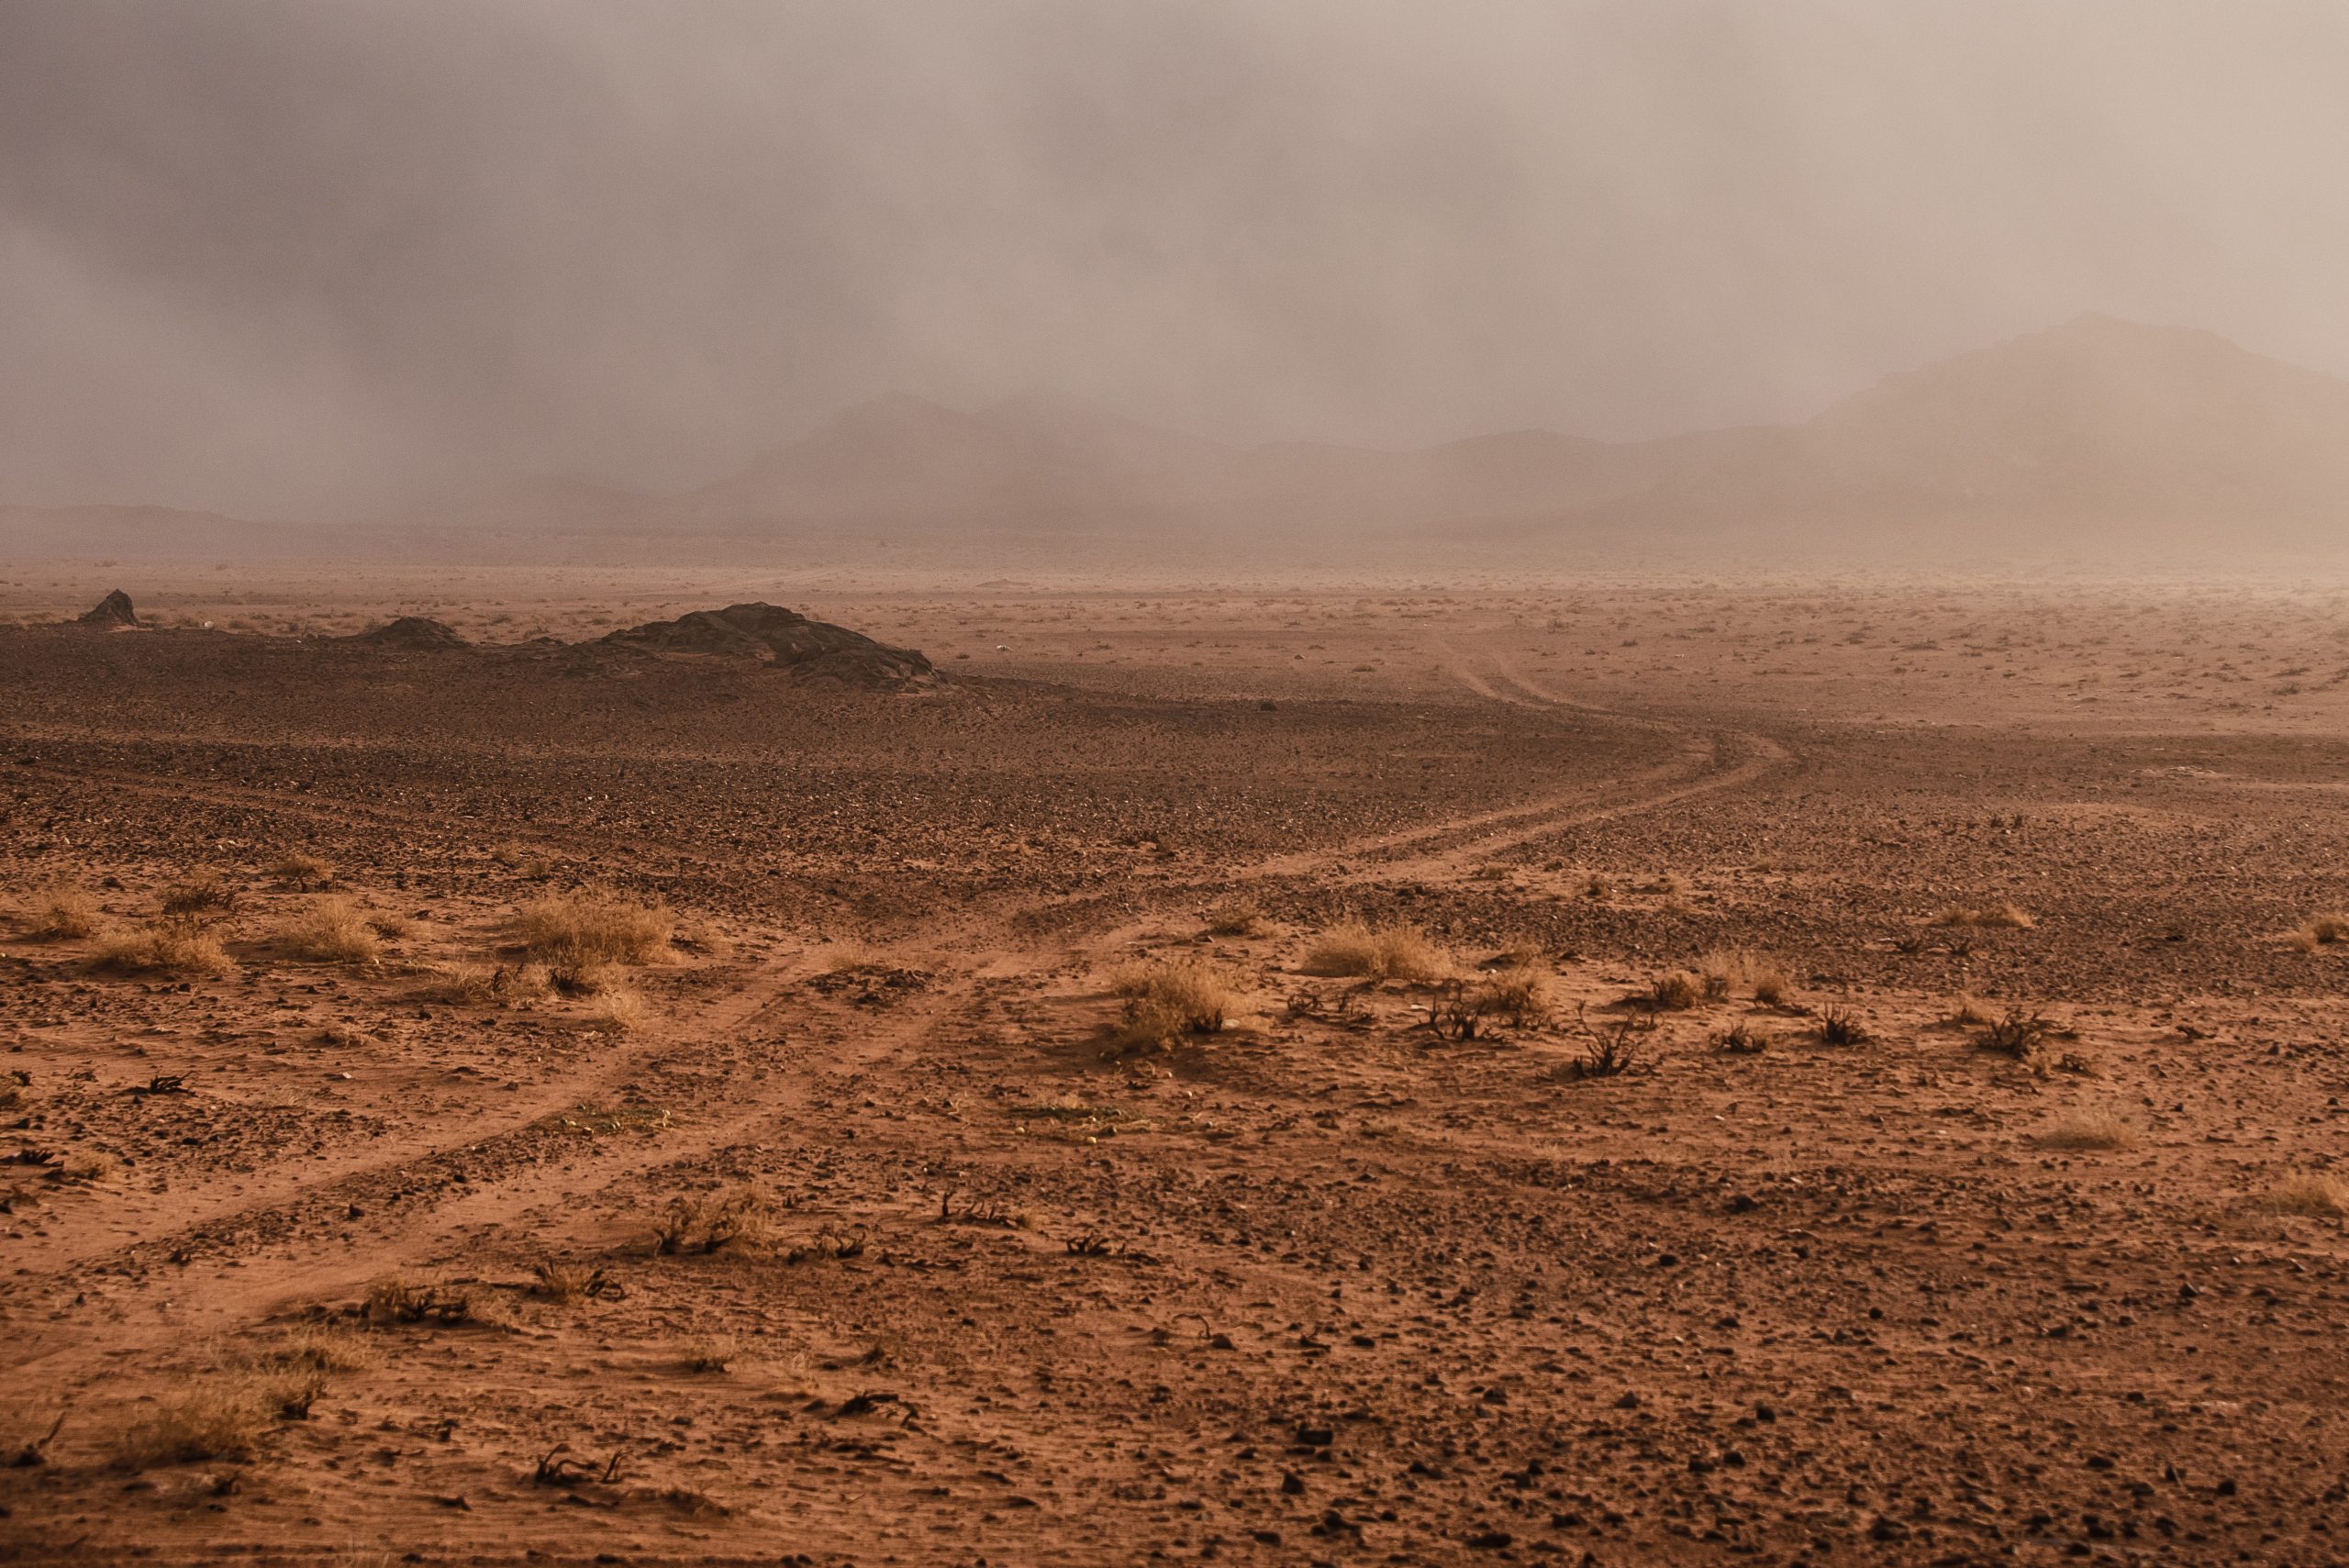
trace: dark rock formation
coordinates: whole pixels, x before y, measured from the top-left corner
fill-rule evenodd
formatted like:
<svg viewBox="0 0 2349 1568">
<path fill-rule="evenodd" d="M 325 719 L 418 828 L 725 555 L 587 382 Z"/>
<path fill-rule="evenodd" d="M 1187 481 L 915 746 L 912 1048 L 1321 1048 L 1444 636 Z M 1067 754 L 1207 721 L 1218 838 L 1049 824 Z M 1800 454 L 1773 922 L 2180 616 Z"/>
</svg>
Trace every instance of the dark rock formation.
<svg viewBox="0 0 2349 1568">
<path fill-rule="evenodd" d="M 95 607 L 77 617 L 77 624 L 106 628 L 138 627 L 139 623 L 129 596 L 120 589 L 111 590 Z"/>
<path fill-rule="evenodd" d="M 796 679 L 831 681 L 862 688 L 894 690 L 929 684 L 936 678 L 932 664 L 918 651 L 887 646 L 856 632 L 764 603 L 734 605 L 723 610 L 692 612 L 671 621 L 651 623 L 612 633 L 601 640 L 605 644 L 667 653 L 749 655 L 788 670 Z"/>
<path fill-rule="evenodd" d="M 419 617 L 401 617 L 380 627 L 353 636 L 350 640 L 413 648 L 458 648 L 471 646 L 466 640 L 447 625 L 437 620 Z"/>
</svg>

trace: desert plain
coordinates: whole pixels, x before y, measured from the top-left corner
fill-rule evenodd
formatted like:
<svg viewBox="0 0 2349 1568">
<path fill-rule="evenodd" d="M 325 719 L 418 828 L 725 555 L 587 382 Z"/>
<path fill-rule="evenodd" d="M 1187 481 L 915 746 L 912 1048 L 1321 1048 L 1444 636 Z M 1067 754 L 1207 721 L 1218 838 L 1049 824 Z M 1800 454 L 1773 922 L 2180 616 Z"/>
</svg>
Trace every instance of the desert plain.
<svg viewBox="0 0 2349 1568">
<path fill-rule="evenodd" d="M 2336 1563 L 2349 1559 L 2349 593 L 2331 584 L 1455 573 L 1252 583 L 839 567 L 785 573 L 12 564 L 0 606 L 0 1562 L 100 1563 Z M 920 654 L 802 666 L 754 646 L 613 632 L 763 601 Z M 140 626 L 66 625 L 120 587 Z"/>
</svg>

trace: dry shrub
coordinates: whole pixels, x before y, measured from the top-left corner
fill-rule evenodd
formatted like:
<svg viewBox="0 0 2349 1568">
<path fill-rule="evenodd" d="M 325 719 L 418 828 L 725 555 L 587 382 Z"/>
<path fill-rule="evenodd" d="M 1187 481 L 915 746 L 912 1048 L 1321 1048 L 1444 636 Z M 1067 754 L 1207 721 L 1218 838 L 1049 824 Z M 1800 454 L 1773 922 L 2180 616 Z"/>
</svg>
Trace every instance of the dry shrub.
<svg viewBox="0 0 2349 1568">
<path fill-rule="evenodd" d="M 1593 873 L 1585 878 L 1581 886 L 1581 893 L 1585 898 L 1594 901 L 1603 901 L 1612 898 L 1614 887 L 1609 880 L 1602 874 Z"/>
<path fill-rule="evenodd" d="M 663 903 L 640 903 L 607 888 L 590 888 L 532 901 L 523 906 L 520 916 L 521 935 L 531 956 L 549 962 L 577 966 L 603 962 L 647 963 L 666 958 L 676 918 Z"/>
<path fill-rule="evenodd" d="M 1757 1055 L 1766 1051 L 1768 1044 L 1767 1038 L 1754 1029 L 1746 1020 L 1741 1019 L 1711 1037 L 1711 1043 L 1716 1050 L 1727 1054 L 1742 1055 Z"/>
<path fill-rule="evenodd" d="M 2042 1056 L 2055 1032 L 2055 1026 L 2043 1016 L 2016 1007 L 1988 1024 L 1976 1040 L 1977 1048 L 2028 1063 Z"/>
<path fill-rule="evenodd" d="M 1466 1041 L 1479 1038 L 1487 1020 L 1500 1017 L 1518 1028 L 1548 1020 L 1553 1012 L 1547 975 L 1529 966 L 1516 965 L 1476 980 L 1459 976 L 1439 983 L 1430 1010 L 1429 1026 L 1440 1038 Z"/>
<path fill-rule="evenodd" d="M 1790 980 L 1773 960 L 1743 948 L 1710 951 L 1698 959 L 1693 971 L 1709 1000 L 1722 1000 L 1740 988 L 1746 988 L 1755 1000 L 1768 1006 L 1782 1005 L 1793 989 Z"/>
<path fill-rule="evenodd" d="M 761 1243 L 771 1238 L 774 1228 L 774 1201 L 763 1184 L 754 1179 L 741 1182 L 724 1193 L 674 1196 L 655 1225 L 656 1251 L 670 1255 L 695 1249 L 710 1253 L 730 1245 Z"/>
<path fill-rule="evenodd" d="M 1167 1005 L 1149 997 L 1130 997 L 1127 999 L 1117 1022 L 1112 1026 L 1108 1044 L 1109 1054 L 1122 1056 L 1173 1050 L 1186 1034 L 1181 1015 Z"/>
<path fill-rule="evenodd" d="M 2034 918 L 2011 902 L 1987 906 L 1953 906 L 1941 911 L 1932 921 L 1935 926 L 1948 928 L 2028 929 L 2035 925 Z"/>
<path fill-rule="evenodd" d="M 527 964 L 461 965 L 449 970 L 426 994 L 432 999 L 450 1005 L 473 1005 L 541 1000 L 550 994 L 552 979 L 544 965 Z"/>
<path fill-rule="evenodd" d="M 686 1371 L 698 1373 L 718 1373 L 727 1372 L 743 1353 L 741 1343 L 731 1335 L 708 1335 L 687 1340 L 681 1348 L 680 1359 Z"/>
<path fill-rule="evenodd" d="M 237 889 L 216 870 L 203 869 L 164 888 L 161 908 L 165 915 L 186 915 L 226 911 L 233 907 L 237 898 Z"/>
<path fill-rule="evenodd" d="M 1953 1025 L 1967 1028 L 1985 1026 L 1993 1022 L 1993 1016 L 1978 1000 L 1969 994 L 1962 993 L 1954 1000 L 1945 1021 Z"/>
<path fill-rule="evenodd" d="M 1706 995 L 1704 982 L 1696 973 L 1682 970 L 1671 972 L 1659 977 L 1647 987 L 1626 999 L 1633 1006 L 1648 1012 L 1684 1011 L 1695 1007 Z"/>
<path fill-rule="evenodd" d="M 359 905 L 350 897 L 332 894 L 313 899 L 306 909 L 278 930 L 277 938 L 294 956 L 315 962 L 372 964 L 381 961 L 382 940 Z"/>
<path fill-rule="evenodd" d="M 2051 1125 L 2040 1136 L 2040 1141 L 2051 1148 L 2076 1151 L 2121 1150 L 2135 1146 L 2138 1132 L 2131 1124 L 2108 1112 L 2091 1111 L 2066 1117 Z"/>
<path fill-rule="evenodd" d="M 1114 972 L 1109 979 L 1113 993 L 1130 1001 L 1154 1006 L 1174 1020 L 1180 1033 L 1220 1033 L 1238 1000 L 1237 993 L 1218 967 L 1199 959 L 1130 963 Z"/>
<path fill-rule="evenodd" d="M 324 1373 L 362 1371 L 378 1364 L 380 1357 L 376 1347 L 364 1337 L 338 1327 L 321 1323 L 305 1323 L 290 1327 L 268 1359 L 276 1365 Z"/>
<path fill-rule="evenodd" d="M 1401 925 L 1375 929 L 1359 920 L 1345 921 L 1320 935 L 1306 956 L 1307 972 L 1324 976 L 1352 976 L 1423 984 L 1442 980 L 1457 967 L 1450 951 L 1414 926 Z"/>
<path fill-rule="evenodd" d="M 467 1322 L 474 1317 L 474 1305 L 471 1294 L 456 1286 L 395 1274 L 371 1284 L 361 1305 L 361 1317 L 367 1322 L 379 1328 L 430 1321 L 451 1325 Z"/>
<path fill-rule="evenodd" d="M 2314 917 L 2307 921 L 2293 934 L 2292 944 L 2302 951 L 2313 951 L 2323 946 L 2349 943 L 2349 915 L 2332 915 Z"/>
<path fill-rule="evenodd" d="M 2338 1217 L 2349 1213 L 2349 1181 L 2328 1175 L 2301 1174 L 2286 1178 L 2255 1205 L 2268 1213 L 2316 1217 Z"/>
<path fill-rule="evenodd" d="M 61 889 L 47 895 L 35 905 L 27 935 L 39 940 L 81 939 L 93 935 L 98 929 L 101 910 L 94 898 L 77 890 Z"/>
<path fill-rule="evenodd" d="M 618 1034 L 633 1031 L 643 1024 L 647 1011 L 642 996 L 631 989 L 615 988 L 599 993 L 584 1018 L 589 1027 L 605 1033 Z"/>
<path fill-rule="evenodd" d="M 1208 934 L 1230 938 L 1260 938 L 1269 934 L 1270 924 L 1261 910 L 1251 903 L 1226 903 L 1210 907 L 1205 915 L 1205 928 Z"/>
<path fill-rule="evenodd" d="M 83 1149 L 70 1151 L 58 1160 L 53 1168 L 61 1179 L 88 1184 L 95 1184 L 107 1181 L 121 1170 L 121 1162 L 117 1157 L 102 1150 Z"/>
<path fill-rule="evenodd" d="M 1842 1006 L 1831 1005 L 1820 1012 L 1814 1032 L 1820 1043 L 1830 1046 L 1845 1047 L 1867 1044 L 1875 1039 L 1874 1033 L 1857 1013 Z"/>
<path fill-rule="evenodd" d="M 315 855 L 301 851 L 289 851 L 279 858 L 270 868 L 270 874 L 282 882 L 305 886 L 322 886 L 335 880 L 336 867 L 332 862 Z"/>
<path fill-rule="evenodd" d="M 193 916 L 161 916 L 139 927 L 115 929 L 100 937 L 91 960 L 98 968 L 125 973 L 152 972 L 177 974 L 218 974 L 231 967 L 225 948 L 206 924 Z"/>
<path fill-rule="evenodd" d="M 155 1407 L 124 1433 L 117 1455 L 118 1463 L 130 1469 L 213 1460 L 240 1460 L 250 1456 L 272 1413 L 265 1390 L 253 1379 L 214 1375 L 198 1380 L 158 1401 Z"/>
<path fill-rule="evenodd" d="M 1547 1021 L 1556 1010 L 1551 977 L 1544 970 L 1520 962 L 1488 973 L 1478 988 L 1493 1011 L 1502 1014 L 1519 1027 Z"/>
</svg>

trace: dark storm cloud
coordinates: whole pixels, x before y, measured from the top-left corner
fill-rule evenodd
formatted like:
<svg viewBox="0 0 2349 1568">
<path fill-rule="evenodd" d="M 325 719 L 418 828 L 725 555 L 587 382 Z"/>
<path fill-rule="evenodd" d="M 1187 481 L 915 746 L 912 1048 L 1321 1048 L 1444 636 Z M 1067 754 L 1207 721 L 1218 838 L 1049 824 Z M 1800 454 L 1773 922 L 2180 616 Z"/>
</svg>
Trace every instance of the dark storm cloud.
<svg viewBox="0 0 2349 1568">
<path fill-rule="evenodd" d="M 2349 21 L 2337 5 L 2107 3 L 1396 4 L 1379 0 L 736 3 L 575 0 L 16 0 L 0 10 L 0 500 L 145 499 L 274 511 L 395 506 L 509 474 L 558 472 L 660 487 L 705 479 L 853 399 L 896 387 L 956 399 L 1046 385 L 1207 433 L 1410 441 L 1531 424 L 1615 436 L 1799 415 L 1879 373 L 2089 309 L 2213 327 L 2266 351 L 2349 371 L 2349 318 L 2332 303 L 2348 250 Z"/>
</svg>

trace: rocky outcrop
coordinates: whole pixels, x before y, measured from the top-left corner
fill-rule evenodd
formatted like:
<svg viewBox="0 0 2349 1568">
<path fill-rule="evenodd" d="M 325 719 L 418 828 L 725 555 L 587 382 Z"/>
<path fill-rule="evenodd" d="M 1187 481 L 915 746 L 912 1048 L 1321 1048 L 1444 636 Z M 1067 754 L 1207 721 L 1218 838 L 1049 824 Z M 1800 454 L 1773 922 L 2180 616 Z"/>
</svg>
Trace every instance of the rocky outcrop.
<svg viewBox="0 0 2349 1568">
<path fill-rule="evenodd" d="M 722 610 L 695 611 L 671 621 L 650 623 L 613 633 L 600 640 L 606 645 L 666 653 L 750 656 L 786 670 L 797 680 L 831 682 L 873 690 L 901 690 L 934 683 L 934 666 L 918 651 L 885 645 L 857 632 L 763 602 L 731 606 Z"/>
</svg>

